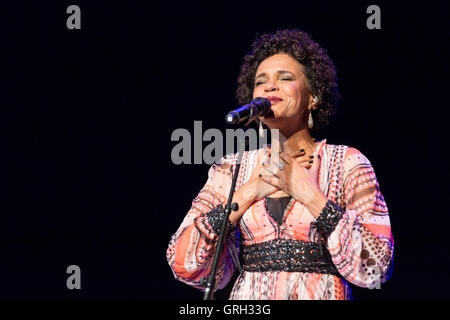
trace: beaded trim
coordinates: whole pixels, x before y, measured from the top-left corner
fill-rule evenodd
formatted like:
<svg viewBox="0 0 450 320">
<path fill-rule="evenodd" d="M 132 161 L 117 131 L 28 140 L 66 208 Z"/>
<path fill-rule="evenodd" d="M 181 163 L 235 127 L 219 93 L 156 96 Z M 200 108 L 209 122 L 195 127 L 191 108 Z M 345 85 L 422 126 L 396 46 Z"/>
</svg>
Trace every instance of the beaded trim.
<svg viewBox="0 0 450 320">
<path fill-rule="evenodd" d="M 312 223 L 319 231 L 327 237 L 333 232 L 343 215 L 343 211 L 340 206 L 336 204 L 330 200 L 328 200 L 317 219 Z"/>
<path fill-rule="evenodd" d="M 302 272 L 339 275 L 331 259 L 329 252 L 318 243 L 289 239 L 275 239 L 269 241 L 242 247 L 242 260 L 243 270 L 251 272 L 279 271 L 292 272 Z"/>
<path fill-rule="evenodd" d="M 207 219 L 209 223 L 213 229 L 217 236 L 218 235 L 219 235 L 222 224 L 225 217 L 225 211 L 222 205 L 218 205 L 218 206 L 206 214 Z M 230 221 L 228 221 L 227 233 L 228 233 L 234 228 Z"/>
</svg>

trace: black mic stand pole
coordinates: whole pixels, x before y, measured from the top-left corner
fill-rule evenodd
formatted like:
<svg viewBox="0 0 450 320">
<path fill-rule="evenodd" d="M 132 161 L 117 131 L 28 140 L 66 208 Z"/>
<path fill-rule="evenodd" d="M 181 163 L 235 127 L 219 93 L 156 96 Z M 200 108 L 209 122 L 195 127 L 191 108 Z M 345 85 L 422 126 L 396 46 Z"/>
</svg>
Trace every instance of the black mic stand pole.
<svg viewBox="0 0 450 320">
<path fill-rule="evenodd" d="M 235 170 L 233 176 L 233 178 L 229 195 L 225 209 L 225 214 L 222 226 L 221 227 L 217 245 L 213 260 L 210 274 L 206 281 L 204 296 L 203 300 L 211 300 L 215 283 L 215 278 L 217 270 L 218 261 L 224 246 L 225 239 L 225 235 L 227 231 L 229 217 L 231 210 L 238 211 L 238 204 L 236 203 L 231 204 L 239 171 L 242 158 L 245 148 L 245 142 L 241 136 L 240 138 L 240 149 L 238 154 L 238 158 Z"/>
</svg>

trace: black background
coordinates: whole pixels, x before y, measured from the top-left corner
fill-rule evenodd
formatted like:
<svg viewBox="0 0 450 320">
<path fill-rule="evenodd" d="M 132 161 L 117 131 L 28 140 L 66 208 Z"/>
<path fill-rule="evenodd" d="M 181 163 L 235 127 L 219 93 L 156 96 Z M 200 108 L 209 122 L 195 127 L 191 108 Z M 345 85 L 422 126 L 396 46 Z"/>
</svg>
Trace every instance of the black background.
<svg viewBox="0 0 450 320">
<path fill-rule="evenodd" d="M 193 134 L 194 120 L 203 120 L 203 130 L 211 128 L 225 129 L 224 114 L 238 105 L 234 96 L 240 65 L 257 33 L 295 27 L 306 31 L 327 50 L 338 71 L 341 99 L 338 114 L 332 125 L 317 138 L 326 138 L 329 143 L 350 145 L 364 153 L 372 162 L 389 208 L 395 244 L 395 266 L 392 278 L 378 290 L 353 288 L 356 299 L 448 299 L 450 282 L 448 186 L 447 130 L 448 116 L 448 63 L 450 6 L 447 1 L 401 2 L 364 1 L 339 3 L 332 1 L 269 1 L 208 3 L 132 1 L 10 1 L 2 3 L 0 24 L 1 78 L 2 129 L 0 243 L 0 299 L 76 299 L 80 298 L 159 299 L 201 299 L 203 293 L 174 280 L 165 256 L 168 242 L 189 209 L 192 200 L 206 181 L 208 165 L 174 165 L 171 160 L 171 133 L 177 128 L 186 128 Z M 81 266 L 82 290 L 68 290 L 66 268 L 73 264 Z M 73 3 L 81 7 L 81 30 L 68 30 L 66 8 Z M 366 7 L 376 3 L 381 9 L 381 30 L 368 30 Z M 218 298 L 228 297 L 225 290 Z"/>
</svg>

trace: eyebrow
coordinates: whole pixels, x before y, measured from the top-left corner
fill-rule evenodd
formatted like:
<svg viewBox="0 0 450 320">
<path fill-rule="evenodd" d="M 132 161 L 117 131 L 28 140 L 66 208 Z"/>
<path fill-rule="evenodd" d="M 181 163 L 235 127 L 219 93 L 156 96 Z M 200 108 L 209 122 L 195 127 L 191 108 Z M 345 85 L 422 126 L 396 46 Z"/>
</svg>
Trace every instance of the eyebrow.
<svg viewBox="0 0 450 320">
<path fill-rule="evenodd" d="M 290 74 L 294 76 L 295 75 L 291 72 L 286 70 L 278 70 L 277 73 L 280 74 Z M 255 77 L 255 80 L 262 77 L 266 76 L 266 73 L 263 73 L 259 74 L 259 75 Z"/>
</svg>

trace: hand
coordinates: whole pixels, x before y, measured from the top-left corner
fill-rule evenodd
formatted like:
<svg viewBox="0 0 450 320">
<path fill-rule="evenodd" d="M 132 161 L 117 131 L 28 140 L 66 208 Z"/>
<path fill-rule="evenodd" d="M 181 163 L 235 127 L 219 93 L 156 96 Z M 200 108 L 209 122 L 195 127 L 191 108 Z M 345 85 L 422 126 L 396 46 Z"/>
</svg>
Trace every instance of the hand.
<svg viewBox="0 0 450 320">
<path fill-rule="evenodd" d="M 246 192 L 251 195 L 252 201 L 258 201 L 264 198 L 265 196 L 270 195 L 280 190 L 279 188 L 272 185 L 262 180 L 259 176 L 263 174 L 263 164 L 270 161 L 271 151 L 269 147 L 262 149 L 258 151 L 257 158 L 257 165 L 253 170 L 251 175 L 248 181 L 244 186 L 246 187 Z"/>
<path fill-rule="evenodd" d="M 270 184 L 263 181 L 259 176 L 262 172 L 262 163 L 265 161 L 269 161 L 270 157 L 270 150 L 267 148 L 263 148 L 265 149 L 258 150 L 257 159 L 257 165 L 253 170 L 251 175 L 248 181 L 240 188 L 234 193 L 233 200 L 232 202 L 237 202 L 240 208 L 236 211 L 232 211 L 229 218 L 230 222 L 235 226 L 237 222 L 246 211 L 251 204 L 255 201 L 257 201 L 263 198 L 267 195 L 269 195 L 279 191 L 279 188 L 275 187 Z"/>
<path fill-rule="evenodd" d="M 294 153 L 287 153 L 290 157 L 294 159 L 297 163 L 301 164 L 304 168 L 309 169 L 312 167 L 313 161 L 313 156 L 311 155 L 306 154 L 306 151 L 303 149 L 300 150 Z"/>
<path fill-rule="evenodd" d="M 282 190 L 304 204 L 315 217 L 319 215 L 321 210 L 326 203 L 327 199 L 320 189 L 318 182 L 318 176 L 320 165 L 320 155 L 314 159 L 312 165 L 308 168 L 304 168 L 304 163 L 307 159 L 297 160 L 285 152 L 281 152 L 279 159 L 284 163 L 284 167 L 282 170 L 278 167 L 278 163 L 271 161 L 267 163 L 263 166 L 265 172 L 261 177 L 262 180 Z"/>
<path fill-rule="evenodd" d="M 252 174 L 245 186 L 248 194 L 252 195 L 252 200 L 257 201 L 261 200 L 266 196 L 271 195 L 277 193 L 278 196 L 289 195 L 279 188 L 272 185 L 266 182 L 259 176 L 265 174 L 264 168 L 265 164 L 273 161 L 271 155 L 271 148 L 267 147 L 258 151 L 257 160 L 257 165 L 252 172 Z M 305 151 L 302 149 L 292 155 L 296 162 L 305 168 L 310 169 L 312 165 L 313 161 L 311 157 L 307 155 Z"/>
</svg>

